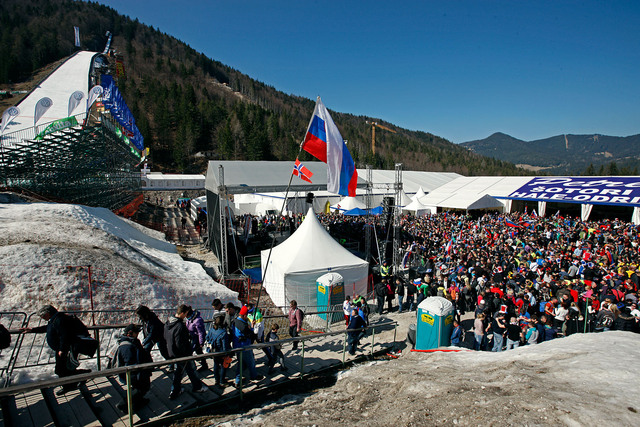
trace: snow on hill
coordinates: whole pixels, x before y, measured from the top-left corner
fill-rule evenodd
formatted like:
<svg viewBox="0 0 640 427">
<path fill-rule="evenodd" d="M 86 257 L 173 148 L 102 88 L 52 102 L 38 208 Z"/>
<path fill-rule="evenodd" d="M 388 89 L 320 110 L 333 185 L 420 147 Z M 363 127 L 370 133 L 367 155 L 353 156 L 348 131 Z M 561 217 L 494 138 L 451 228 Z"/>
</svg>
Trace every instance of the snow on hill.
<svg viewBox="0 0 640 427">
<path fill-rule="evenodd" d="M 238 303 L 237 294 L 214 281 L 199 264 L 184 261 L 178 254 L 174 245 L 164 240 L 164 235 L 119 217 L 107 209 L 75 205 L 47 203 L 0 203 L 0 310 L 10 311 L 15 310 L 31 312 L 43 304 L 50 303 L 64 310 L 90 309 L 87 265 L 91 267 L 94 309 L 133 309 L 139 304 L 146 304 L 153 308 L 172 308 L 182 303 L 198 307 L 208 307 L 215 296 L 223 301 Z"/>
<path fill-rule="evenodd" d="M 335 385 L 309 395 L 289 395 L 239 416 L 221 416 L 214 420 L 219 426 L 269 425 L 341 426 L 364 421 L 370 426 L 422 426 L 459 425 L 470 426 L 539 425 L 592 426 L 601 425 L 638 426 L 640 406 L 640 366 L 637 362 L 640 352 L 640 336 L 629 332 L 613 332 L 581 334 L 500 353 L 464 351 L 457 353 L 405 353 L 398 360 L 369 362 L 341 372 Z"/>
</svg>

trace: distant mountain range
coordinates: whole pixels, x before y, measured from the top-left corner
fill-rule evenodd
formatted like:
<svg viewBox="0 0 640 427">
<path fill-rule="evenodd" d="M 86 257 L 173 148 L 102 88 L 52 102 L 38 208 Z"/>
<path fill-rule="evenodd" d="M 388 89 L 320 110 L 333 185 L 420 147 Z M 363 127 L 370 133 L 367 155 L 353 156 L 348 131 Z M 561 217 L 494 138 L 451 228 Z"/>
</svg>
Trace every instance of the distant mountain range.
<svg viewBox="0 0 640 427">
<path fill-rule="evenodd" d="M 499 132 L 484 139 L 471 141 L 460 144 L 475 153 L 518 165 L 530 170 L 541 171 L 554 175 L 563 174 L 583 174 L 587 175 L 602 174 L 637 174 L 640 166 L 640 134 L 626 137 L 619 137 L 595 134 L 591 135 L 559 135 L 543 139 L 531 141 L 524 141 Z"/>
</svg>

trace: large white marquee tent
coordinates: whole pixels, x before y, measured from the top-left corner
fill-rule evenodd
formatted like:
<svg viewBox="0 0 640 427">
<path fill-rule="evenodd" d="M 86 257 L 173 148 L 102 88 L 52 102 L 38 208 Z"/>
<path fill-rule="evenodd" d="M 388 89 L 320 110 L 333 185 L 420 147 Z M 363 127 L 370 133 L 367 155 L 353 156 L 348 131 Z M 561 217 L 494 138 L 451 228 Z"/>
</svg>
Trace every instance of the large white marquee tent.
<svg viewBox="0 0 640 427">
<path fill-rule="evenodd" d="M 367 289 L 368 263 L 352 254 L 333 239 L 320 223 L 310 208 L 305 219 L 295 233 L 282 243 L 274 248 L 269 259 L 269 250 L 261 251 L 261 259 L 262 271 L 264 276 L 263 285 L 276 306 L 287 306 L 291 300 L 296 300 L 299 305 L 317 305 L 317 291 L 316 280 L 321 276 L 329 272 L 336 272 L 344 277 L 345 295 L 366 294 Z"/>
</svg>

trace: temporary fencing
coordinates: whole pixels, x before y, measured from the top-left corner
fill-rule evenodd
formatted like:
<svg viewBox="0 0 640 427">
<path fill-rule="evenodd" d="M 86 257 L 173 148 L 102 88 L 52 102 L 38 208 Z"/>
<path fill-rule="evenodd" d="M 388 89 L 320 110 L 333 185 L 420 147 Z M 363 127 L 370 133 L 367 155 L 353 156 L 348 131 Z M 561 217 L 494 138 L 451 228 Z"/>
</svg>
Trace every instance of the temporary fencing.
<svg viewBox="0 0 640 427">
<path fill-rule="evenodd" d="M 16 332 L 22 328 L 34 328 L 47 324 L 35 313 L 28 315 L 23 312 L 0 312 L 0 322 L 14 332 L 11 347 L 3 351 L 0 364 L 0 376 L 5 385 L 8 385 L 13 374 L 22 370 L 38 366 L 55 364 L 55 353 L 49 347 L 44 333 L 20 334 Z M 100 343 L 95 356 L 91 358 L 81 356 L 80 360 L 85 362 L 90 368 L 100 370 L 107 366 L 110 350 L 115 347 L 124 327 L 130 323 L 138 324 L 139 320 L 133 309 L 127 310 L 89 310 L 67 311 L 66 314 L 77 316 L 88 328 L 92 336 Z M 332 312 L 320 311 L 318 307 L 307 306 L 301 307 L 306 313 L 303 323 L 302 336 L 330 332 L 332 325 L 330 321 Z M 284 308 L 264 309 L 263 321 L 267 333 L 276 323 L 279 327 L 281 338 L 288 338 L 289 319 Z M 196 309 L 207 324 L 213 323 L 215 309 L 211 308 Z M 153 309 L 161 321 L 165 322 L 175 313 L 175 309 Z M 160 357 L 158 349 L 152 351 L 155 361 Z M 336 313 L 342 313 L 342 307 L 330 307 Z"/>
<path fill-rule="evenodd" d="M 288 374 L 278 379 L 247 383 L 241 377 L 237 389 L 211 400 L 201 401 L 196 405 L 173 404 L 168 400 L 160 399 L 156 404 L 163 407 L 152 421 L 160 421 L 164 424 L 187 417 L 202 414 L 198 411 L 213 409 L 217 405 L 225 405 L 236 399 L 242 400 L 246 391 L 260 393 L 262 389 L 293 379 L 303 379 L 307 374 L 319 372 L 379 354 L 387 353 L 395 348 L 397 324 L 391 320 L 367 326 L 361 336 L 357 356 L 347 356 L 348 333 L 344 330 L 321 335 L 306 336 L 288 340 L 281 340 L 279 345 L 290 345 L 295 341 L 299 346 L 299 351 L 287 356 L 286 362 Z M 128 425 L 134 425 L 132 401 L 132 372 L 143 370 L 162 371 L 172 363 L 208 359 L 227 354 L 234 356 L 230 372 L 234 372 L 236 367 L 241 372 L 246 361 L 243 357 L 244 351 L 260 352 L 264 348 L 274 344 L 257 344 L 223 353 L 210 353 L 166 361 L 158 359 L 152 363 L 122 367 L 68 377 L 32 382 L 0 389 L 0 399 L 3 403 L 1 416 L 4 421 L 11 420 L 8 413 L 16 410 L 17 396 L 39 389 L 42 393 L 30 393 L 35 399 L 23 399 L 27 407 L 38 405 L 43 406 L 39 410 L 51 412 L 52 419 L 58 404 L 70 411 L 83 405 L 78 399 L 62 399 L 57 401 L 57 405 L 43 404 L 47 399 L 44 390 L 79 381 L 86 381 L 90 393 L 80 393 L 81 398 L 96 393 L 100 394 L 104 383 L 111 389 L 114 383 L 109 381 L 91 381 L 100 378 L 110 378 L 117 375 L 126 376 L 126 386 L 124 390 L 129 407 Z M 151 385 L 157 391 L 168 391 L 168 382 L 161 378 L 167 375 L 160 372 Z M 93 411 L 99 424 L 113 425 L 113 419 L 108 423 L 108 414 L 102 417 L 103 411 Z M 255 367 L 266 371 L 266 357 L 255 357 Z M 115 406 L 115 399 L 119 399 L 117 393 L 104 394 L 104 399 L 109 399 L 111 404 Z M 38 396 L 45 396 L 44 401 Z"/>
<path fill-rule="evenodd" d="M 0 378 L 8 379 L 9 375 L 8 374 L 12 369 L 15 363 L 16 354 L 20 346 L 16 341 L 17 336 L 13 335 L 10 346 L 5 349 L 0 349 Z M 25 326 L 27 322 L 27 314 L 23 312 L 0 312 L 0 323 L 5 326 L 8 330 L 14 330 L 19 329 Z"/>
</svg>

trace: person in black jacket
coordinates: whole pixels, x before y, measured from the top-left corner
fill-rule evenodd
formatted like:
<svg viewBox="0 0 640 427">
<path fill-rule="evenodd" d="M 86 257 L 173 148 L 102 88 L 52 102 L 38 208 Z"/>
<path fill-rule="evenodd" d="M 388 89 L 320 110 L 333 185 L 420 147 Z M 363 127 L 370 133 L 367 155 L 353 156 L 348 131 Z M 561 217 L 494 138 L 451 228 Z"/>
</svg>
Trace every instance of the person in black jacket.
<svg viewBox="0 0 640 427">
<path fill-rule="evenodd" d="M 157 344 L 158 349 L 165 360 L 169 358 L 167 350 L 167 345 L 164 336 L 164 325 L 160 319 L 147 306 L 141 305 L 135 311 L 142 323 L 142 330 L 144 338 L 141 344 L 146 351 L 150 354 L 153 346 Z"/>
<path fill-rule="evenodd" d="M 387 287 L 386 285 L 387 279 L 383 277 L 382 281 L 375 284 L 375 291 L 377 302 L 377 311 L 379 315 L 382 315 L 384 307 L 384 303 L 387 295 Z"/>
<path fill-rule="evenodd" d="M 192 350 L 190 335 L 184 321 L 187 316 L 189 307 L 185 305 L 180 305 L 177 310 L 176 314 L 167 321 L 164 328 L 164 336 L 167 343 L 167 348 L 169 359 L 174 359 L 191 356 Z M 202 382 L 195 371 L 195 364 L 193 361 L 176 363 L 174 372 L 173 381 L 169 397 L 170 401 L 176 399 L 179 395 L 181 391 L 181 381 L 185 371 L 190 379 L 193 389 L 196 393 L 205 391 Z"/>
<path fill-rule="evenodd" d="M 46 338 L 48 346 L 55 352 L 55 364 L 54 373 L 60 377 L 64 377 L 91 372 L 91 369 L 77 369 L 78 352 L 73 345 L 77 343 L 79 335 L 89 335 L 86 328 L 83 324 L 81 331 L 77 322 L 72 317 L 64 313 L 59 312 L 56 308 L 50 305 L 45 305 L 38 311 L 38 315 L 49 324 L 45 325 L 32 328 L 25 328 L 22 332 L 30 332 L 39 333 L 46 332 Z M 69 391 L 77 389 L 78 383 L 64 384 L 61 389 L 55 393 L 59 396 L 64 394 Z"/>
<path fill-rule="evenodd" d="M 137 338 L 140 329 L 137 325 L 129 324 L 124 330 L 123 334 L 118 341 L 119 346 L 116 351 L 114 358 L 117 367 L 121 367 L 153 362 L 148 352 Z M 148 369 L 131 372 L 132 399 L 132 403 L 134 411 L 139 409 L 148 403 L 150 400 L 144 397 L 150 388 L 150 381 L 151 373 Z M 121 411 L 128 413 L 128 406 L 126 400 L 116 405 Z M 126 374 L 120 374 L 119 376 L 121 383 L 126 384 Z"/>
<path fill-rule="evenodd" d="M 402 313 L 404 308 L 404 304 L 403 300 L 405 295 L 405 286 L 401 279 L 397 278 L 396 281 L 396 291 L 398 298 L 398 313 Z"/>
<path fill-rule="evenodd" d="M 348 334 L 349 352 L 351 355 L 355 355 L 356 349 L 362 336 L 364 335 L 364 329 L 366 326 L 364 319 L 359 315 L 357 309 L 352 312 L 348 328 L 349 331 Z"/>
</svg>

